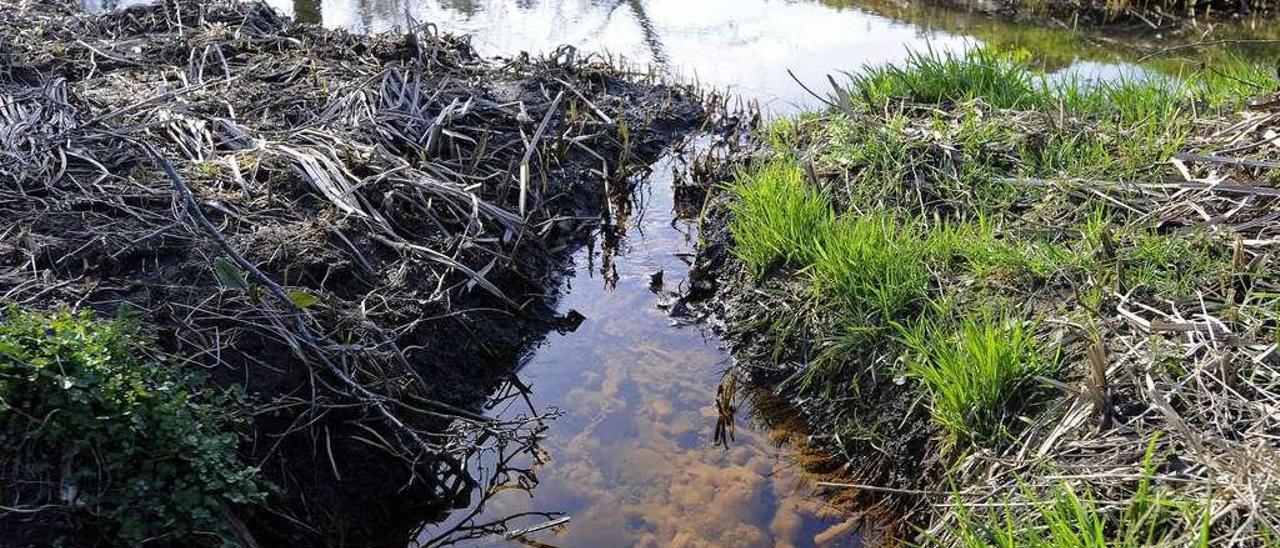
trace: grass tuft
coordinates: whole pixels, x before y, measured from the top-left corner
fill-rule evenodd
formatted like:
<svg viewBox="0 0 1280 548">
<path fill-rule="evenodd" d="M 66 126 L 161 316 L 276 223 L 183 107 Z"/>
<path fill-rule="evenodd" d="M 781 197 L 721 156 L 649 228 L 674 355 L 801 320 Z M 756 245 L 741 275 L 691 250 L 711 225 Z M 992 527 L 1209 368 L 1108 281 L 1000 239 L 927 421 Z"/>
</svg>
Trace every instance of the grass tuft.
<svg viewBox="0 0 1280 548">
<path fill-rule="evenodd" d="M 944 319 L 951 315 L 947 305 L 935 305 L 934 318 L 900 330 L 902 338 L 908 349 L 908 372 L 922 381 L 931 398 L 933 420 L 950 432 L 952 441 L 992 445 L 1004 439 L 1009 421 L 1038 396 L 1035 375 L 1053 375 L 1057 362 L 1041 349 L 1024 321 L 1009 314 L 985 312 L 955 320 L 954 328 L 948 328 Z"/>
<path fill-rule="evenodd" d="M 933 538 L 927 543 L 972 548 L 1000 547 L 1005 548 L 1136 548 L 1150 546 L 1186 546 L 1207 547 L 1209 543 L 1209 506 L 1199 501 L 1168 495 L 1154 483 L 1156 436 L 1148 445 L 1141 478 L 1125 500 L 1108 503 L 1106 507 L 1098 503 L 1090 490 L 1061 482 L 1042 496 L 1026 483 L 1021 485 L 1021 494 L 1029 503 L 1030 512 L 1022 510 L 1027 506 L 1010 505 L 996 510 L 971 508 L 958 495 L 951 510 L 955 520 L 944 536 L 953 540 L 946 542 Z"/>
<path fill-rule="evenodd" d="M 831 222 L 816 240 L 817 253 L 811 272 L 814 289 L 822 296 L 839 301 L 846 313 L 868 324 L 884 325 L 899 318 L 906 310 L 926 296 L 932 277 L 925 264 L 929 254 L 930 237 L 913 223 L 900 221 L 880 211 L 862 215 L 845 215 Z"/>
<path fill-rule="evenodd" d="M 817 256 L 816 235 L 823 231 L 833 218 L 833 213 L 826 199 L 805 181 L 803 172 L 793 161 L 778 160 L 764 164 L 740 175 L 730 190 L 735 199 L 731 211 L 730 228 L 734 237 L 736 253 L 758 277 L 779 262 L 795 267 L 802 267 L 811 263 Z"/>
</svg>

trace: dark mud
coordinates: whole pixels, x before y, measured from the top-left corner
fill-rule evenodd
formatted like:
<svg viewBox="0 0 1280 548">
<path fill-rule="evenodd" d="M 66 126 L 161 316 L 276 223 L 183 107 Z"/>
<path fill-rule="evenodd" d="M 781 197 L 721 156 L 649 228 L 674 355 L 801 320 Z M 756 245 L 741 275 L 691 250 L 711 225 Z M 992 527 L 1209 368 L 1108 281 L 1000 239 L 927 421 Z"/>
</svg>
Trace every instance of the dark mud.
<svg viewBox="0 0 1280 548">
<path fill-rule="evenodd" d="M 266 545 L 402 546 L 420 526 L 468 504 L 476 486 L 464 463 L 485 448 L 529 449 L 545 426 L 538 416 L 497 423 L 481 417 L 482 405 L 510 376 L 520 354 L 552 329 L 573 329 L 551 306 L 571 252 L 608 219 L 610 195 L 627 194 L 634 175 L 708 116 L 696 93 L 621 71 L 565 48 L 549 59 L 485 60 L 473 53 L 466 40 L 423 31 L 401 36 L 363 37 L 297 24 L 255 4 L 178 2 L 86 17 L 73 2 L 42 0 L 0 13 L 0 227 L 0 299 L 32 308 L 91 308 L 106 316 L 128 308 L 174 359 L 205 372 L 213 385 L 243 387 L 258 408 L 242 452 L 276 488 L 267 509 L 233 508 L 244 538 Z M 68 530 L 92 541 L 92 520 L 73 507 L 30 513 L 0 512 L 0 527 L 35 545 Z"/>
</svg>

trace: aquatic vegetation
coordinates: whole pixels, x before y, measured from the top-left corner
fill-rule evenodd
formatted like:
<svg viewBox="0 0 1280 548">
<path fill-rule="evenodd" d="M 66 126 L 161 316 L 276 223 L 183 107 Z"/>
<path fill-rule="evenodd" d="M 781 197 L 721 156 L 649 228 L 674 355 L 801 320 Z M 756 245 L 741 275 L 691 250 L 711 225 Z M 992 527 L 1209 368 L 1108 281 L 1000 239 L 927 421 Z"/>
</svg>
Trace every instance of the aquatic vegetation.
<svg viewBox="0 0 1280 548">
<path fill-rule="evenodd" d="M 56 507 L 66 514 L 87 516 L 99 533 L 122 545 L 149 542 L 195 543 L 203 536 L 206 544 L 234 543 L 228 513 L 233 507 L 260 504 L 266 495 L 257 469 L 242 462 L 237 453 L 240 427 L 245 416 L 235 391 L 202 388 L 196 377 L 171 360 L 159 356 L 129 319 L 97 320 L 89 312 L 34 313 L 11 306 L 0 317 L 0 465 L 16 473 L 5 504 L 29 508 Z"/>
</svg>

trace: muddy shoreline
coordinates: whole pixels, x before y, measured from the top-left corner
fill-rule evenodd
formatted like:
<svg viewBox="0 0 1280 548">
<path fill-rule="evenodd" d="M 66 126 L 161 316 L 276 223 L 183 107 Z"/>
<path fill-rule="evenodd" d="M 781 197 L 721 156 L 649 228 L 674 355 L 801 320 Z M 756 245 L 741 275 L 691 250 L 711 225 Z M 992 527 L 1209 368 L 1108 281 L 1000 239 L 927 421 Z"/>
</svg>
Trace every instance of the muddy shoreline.
<svg viewBox="0 0 1280 548">
<path fill-rule="evenodd" d="M 1273 538 L 1275 448 L 1272 415 L 1244 411 L 1272 398 L 1274 326 L 1270 315 L 1274 278 L 1258 268 L 1273 257 L 1257 234 L 1273 232 L 1273 149 L 1254 137 L 1275 123 L 1271 94 L 1253 97 L 1271 77 L 1264 66 L 1240 61 L 1229 79 L 1214 69 L 1187 75 L 1180 81 L 1121 81 L 1092 88 L 1054 87 L 1027 61 L 991 49 L 957 55 L 930 53 L 857 77 L 827 111 L 778 122 L 759 131 L 758 149 L 707 166 L 710 196 L 703 218 L 703 248 L 694 267 L 697 309 L 725 340 L 737 361 L 736 375 L 802 410 L 807 430 L 840 469 L 828 486 L 859 508 L 891 518 L 890 538 L 932 546 L 1112 544 L 1123 545 L 1260 545 Z M 1082 147 L 1078 135 L 1097 135 L 1098 142 Z"/>
<path fill-rule="evenodd" d="M 0 241 L 0 296 L 29 309 L 89 308 L 106 317 L 129 308 L 166 354 L 207 375 L 212 386 L 243 388 L 257 407 L 241 453 L 275 487 L 266 507 L 232 509 L 248 535 L 265 545 L 403 545 L 424 521 L 434 521 L 475 494 L 464 463 L 485 446 L 529 443 L 543 425 L 538 419 L 496 425 L 479 418 L 486 398 L 509 377 L 519 358 L 552 329 L 573 329 L 573 318 L 558 317 L 552 306 L 570 254 L 594 231 L 609 224 L 607 201 L 626 194 L 649 162 L 708 118 L 697 92 L 615 69 L 565 48 L 549 59 L 478 59 L 464 39 L 432 35 L 362 37 L 293 23 L 260 4 L 175 2 L 89 17 L 70 1 L 29 2 L 0 16 L 0 95 L 6 102 L 1 218 L 10 229 Z M 0 515 L 2 526 L 33 544 L 70 533 L 87 545 L 110 541 L 110 528 L 77 509 L 60 506 L 49 511 Z M 196 200 L 180 200 L 184 186 Z"/>
</svg>

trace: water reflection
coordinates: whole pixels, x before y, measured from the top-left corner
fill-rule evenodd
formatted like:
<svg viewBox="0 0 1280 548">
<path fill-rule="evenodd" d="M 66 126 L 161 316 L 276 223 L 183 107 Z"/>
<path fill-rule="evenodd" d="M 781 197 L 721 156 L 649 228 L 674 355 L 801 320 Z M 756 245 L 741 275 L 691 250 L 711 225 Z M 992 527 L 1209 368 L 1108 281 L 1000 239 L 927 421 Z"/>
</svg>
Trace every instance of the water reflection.
<svg viewBox="0 0 1280 548">
<path fill-rule="evenodd" d="M 927 43 L 936 49 L 959 49 L 969 42 L 963 37 L 936 30 L 928 30 L 858 10 L 838 8 L 816 2 L 772 0 L 546 0 L 486 1 L 470 0 L 267 0 L 274 8 L 303 20 L 358 32 L 384 32 L 404 28 L 405 21 L 428 22 L 447 32 L 471 34 L 473 43 L 482 55 L 512 56 L 521 52 L 545 54 L 566 43 L 582 51 L 604 53 L 637 65 L 657 65 L 675 75 L 729 91 L 742 98 L 756 100 L 775 113 L 788 113 L 817 103 L 800 92 L 786 70 L 790 69 L 807 82 L 825 82 L 827 74 L 856 69 L 864 64 L 877 64 L 903 59 L 909 47 L 922 48 Z"/>
<path fill-rule="evenodd" d="M 830 0 L 820 1 L 768 0 L 415 0 L 265 0 L 272 7 L 299 20 L 362 33 L 387 32 L 405 28 L 407 22 L 431 24 L 442 31 L 470 35 L 479 53 L 491 56 L 550 53 L 565 43 L 585 52 L 603 53 L 637 65 L 655 66 L 672 75 L 729 91 L 738 97 L 759 102 L 772 114 L 787 114 L 820 104 L 799 89 L 787 70 L 822 93 L 828 75 L 901 60 L 912 49 L 956 50 L 991 41 L 1003 47 L 1027 48 L 1051 71 L 1088 79 L 1142 72 L 1121 60 L 1136 56 L 1123 40 L 1091 38 L 1057 29 L 1015 24 L 949 10 L 887 0 Z M 154 0 L 85 0 L 88 9 L 99 10 L 144 3 Z"/>
<path fill-rule="evenodd" d="M 769 430 L 738 425 L 733 439 L 718 447 L 714 439 L 723 408 L 714 398 L 722 373 L 730 365 L 716 343 L 694 327 L 682 327 L 654 304 L 668 295 L 663 289 L 655 299 L 652 274 L 662 270 L 662 286 L 668 291 L 680 286 L 696 239 L 694 221 L 676 216 L 671 180 L 672 161 L 660 162 L 640 193 L 633 217 L 615 215 L 615 228 L 627 227 L 625 239 L 602 239 L 576 256 L 579 268 L 559 309 L 579 311 L 588 318 L 575 333 L 553 336 L 520 370 L 520 380 L 531 389 L 526 399 L 509 398 L 494 414 L 500 418 L 550 407 L 563 413 L 547 430 L 542 452 L 524 456 L 519 467 L 535 471 L 536 490 L 508 489 L 440 524 L 428 526 L 419 537 L 421 544 L 459 539 L 456 527 L 467 524 L 462 540 L 475 546 L 505 542 L 498 530 L 484 530 L 485 535 L 470 534 L 502 519 L 505 527 L 518 530 L 550 523 L 567 515 L 569 521 L 520 539 L 557 546 L 804 546 L 847 518 L 808 497 L 807 483 L 788 451 L 779 448 Z M 854 545 L 858 537 L 848 527 L 831 536 L 828 546 Z M 604 245 L 618 246 L 605 253 Z"/>
</svg>

